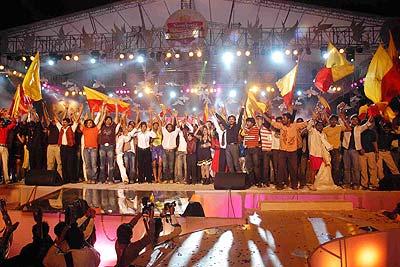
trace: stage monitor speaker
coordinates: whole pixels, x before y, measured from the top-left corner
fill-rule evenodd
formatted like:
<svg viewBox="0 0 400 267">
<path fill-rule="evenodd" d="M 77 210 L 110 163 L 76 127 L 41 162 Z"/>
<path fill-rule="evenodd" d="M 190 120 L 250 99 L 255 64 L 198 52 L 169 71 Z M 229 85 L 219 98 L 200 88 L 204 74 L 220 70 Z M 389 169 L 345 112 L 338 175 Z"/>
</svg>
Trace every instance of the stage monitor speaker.
<svg viewBox="0 0 400 267">
<path fill-rule="evenodd" d="M 30 170 L 27 174 L 25 178 L 25 184 L 27 185 L 48 186 L 58 186 L 63 184 L 63 180 L 62 178 L 56 170 Z"/>
<path fill-rule="evenodd" d="M 214 189 L 219 190 L 226 190 L 230 189 L 235 190 L 242 190 L 247 189 L 250 187 L 248 182 L 247 175 L 246 173 L 226 173 L 218 172 L 215 177 L 214 184 Z"/>
<path fill-rule="evenodd" d="M 388 175 L 379 181 L 379 190 L 386 191 L 393 191 L 400 190 L 400 175 Z"/>
</svg>

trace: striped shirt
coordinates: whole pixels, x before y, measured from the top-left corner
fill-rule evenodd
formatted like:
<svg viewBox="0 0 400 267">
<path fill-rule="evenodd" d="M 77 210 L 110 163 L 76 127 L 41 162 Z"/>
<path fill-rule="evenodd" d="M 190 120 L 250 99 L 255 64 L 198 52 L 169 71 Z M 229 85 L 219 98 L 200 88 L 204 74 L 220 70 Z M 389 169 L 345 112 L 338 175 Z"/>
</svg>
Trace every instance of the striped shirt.
<svg viewBox="0 0 400 267">
<path fill-rule="evenodd" d="M 273 132 L 271 131 L 267 128 L 263 126 L 262 126 L 260 130 L 261 143 L 262 151 L 271 151 L 272 148 Z"/>
<path fill-rule="evenodd" d="M 244 146 L 247 148 L 254 148 L 259 146 L 259 129 L 257 126 L 253 126 L 253 127 L 249 129 L 245 128 L 243 132 L 244 140 Z"/>
</svg>

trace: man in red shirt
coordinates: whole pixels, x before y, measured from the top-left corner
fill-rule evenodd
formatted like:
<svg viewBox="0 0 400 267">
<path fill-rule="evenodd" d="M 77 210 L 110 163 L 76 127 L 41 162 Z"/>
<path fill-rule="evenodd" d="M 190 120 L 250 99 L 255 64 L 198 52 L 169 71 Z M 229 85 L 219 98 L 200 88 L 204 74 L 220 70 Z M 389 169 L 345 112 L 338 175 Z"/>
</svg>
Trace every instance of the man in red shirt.
<svg viewBox="0 0 400 267">
<path fill-rule="evenodd" d="M 254 118 L 247 118 L 245 127 L 243 131 L 244 141 L 244 145 L 246 149 L 246 155 L 245 162 L 247 173 L 249 174 L 250 184 L 254 184 L 259 187 L 262 187 L 261 181 L 260 166 L 259 153 L 260 155 L 259 139 L 260 137 L 259 128 L 256 124 Z"/>
<path fill-rule="evenodd" d="M 8 184 L 10 181 L 8 170 L 8 158 L 9 156 L 7 144 L 7 139 L 10 132 L 16 125 L 16 124 L 15 120 L 13 120 L 7 125 L 5 118 L 0 118 L 0 153 L 2 162 L 3 174 L 4 179 L 3 179 L 2 183 Z"/>
</svg>

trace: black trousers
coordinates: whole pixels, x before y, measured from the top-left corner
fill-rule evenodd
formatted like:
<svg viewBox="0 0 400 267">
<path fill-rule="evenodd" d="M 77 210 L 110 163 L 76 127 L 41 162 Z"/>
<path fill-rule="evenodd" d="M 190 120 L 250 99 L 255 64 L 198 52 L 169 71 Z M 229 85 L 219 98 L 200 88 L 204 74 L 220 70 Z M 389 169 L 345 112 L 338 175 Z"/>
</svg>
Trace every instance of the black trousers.
<svg viewBox="0 0 400 267">
<path fill-rule="evenodd" d="M 262 160 L 263 166 L 262 179 L 261 183 L 269 184 L 271 181 L 271 167 L 270 169 L 271 164 L 273 161 L 273 152 L 271 151 L 262 151 Z M 275 172 L 275 167 L 274 170 Z"/>
<path fill-rule="evenodd" d="M 275 185 L 276 183 L 277 185 L 278 174 L 279 164 L 280 154 L 281 150 L 273 149 L 272 152 L 273 170 L 273 179 L 271 179 Z"/>
<path fill-rule="evenodd" d="M 60 148 L 60 152 L 62 165 L 62 169 L 63 179 L 65 183 L 76 182 L 78 182 L 77 175 L 77 168 L 76 163 L 77 159 L 76 148 L 75 146 L 70 147 L 72 146 L 61 145 Z"/>
<path fill-rule="evenodd" d="M 191 154 L 187 154 L 186 156 L 187 170 L 187 178 L 186 182 L 189 183 L 198 183 L 197 168 L 197 158 L 195 153 Z"/>
<path fill-rule="evenodd" d="M 34 145 L 34 146 L 29 147 L 29 159 L 30 169 L 45 169 L 44 164 L 44 150 L 42 146 L 38 145 Z"/>
<path fill-rule="evenodd" d="M 138 181 L 139 183 L 148 182 L 152 182 L 153 179 L 152 174 L 152 165 L 151 163 L 152 161 L 150 148 L 144 149 L 142 149 L 138 147 L 137 151 L 138 163 Z"/>
<path fill-rule="evenodd" d="M 299 187 L 298 186 L 297 171 L 297 151 L 290 152 L 281 150 L 279 156 L 278 170 L 278 174 L 277 185 L 281 186 L 285 183 L 286 184 L 288 184 L 288 176 L 290 173 L 290 178 L 291 186 L 295 188 Z"/>
<path fill-rule="evenodd" d="M 225 173 L 226 171 L 226 165 L 227 167 L 226 158 L 226 153 L 225 149 L 221 148 L 220 147 L 219 162 L 218 171 L 221 172 Z"/>
</svg>

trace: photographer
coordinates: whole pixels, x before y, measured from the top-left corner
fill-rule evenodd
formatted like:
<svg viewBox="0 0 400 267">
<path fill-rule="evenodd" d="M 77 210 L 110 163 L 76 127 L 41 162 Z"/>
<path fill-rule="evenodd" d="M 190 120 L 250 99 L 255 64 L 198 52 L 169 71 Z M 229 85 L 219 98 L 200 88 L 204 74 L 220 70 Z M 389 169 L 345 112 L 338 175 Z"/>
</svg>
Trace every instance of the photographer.
<svg viewBox="0 0 400 267">
<path fill-rule="evenodd" d="M 96 239 L 96 232 L 94 218 L 96 213 L 94 209 L 90 208 L 88 204 L 84 199 L 78 199 L 72 203 L 74 204 L 68 206 L 65 211 L 65 220 L 68 225 L 71 225 L 76 222 L 78 226 L 83 232 L 85 241 L 92 246 L 94 246 Z"/>
<path fill-rule="evenodd" d="M 56 239 L 56 243 L 50 248 L 46 256 L 43 261 L 43 265 L 47 267 L 59 266 L 74 267 L 95 267 L 99 266 L 100 262 L 100 254 L 92 247 L 87 245 L 84 238 L 84 234 L 82 230 L 78 227 L 76 223 L 74 223 L 71 225 L 66 227 L 65 238 L 63 238 L 64 234 L 62 234 Z M 65 240 L 68 246 L 68 250 L 65 252 L 61 251 L 59 247 L 64 241 Z"/>
<path fill-rule="evenodd" d="M 146 233 L 140 240 L 133 242 L 131 240 L 133 235 L 132 231 L 134 227 L 143 216 L 143 213 L 138 213 L 129 223 L 125 223 L 120 225 L 117 230 L 117 239 L 115 244 L 115 248 L 117 256 L 117 262 L 116 267 L 122 267 L 129 266 L 132 261 L 138 257 L 140 252 L 147 246 L 152 243 L 154 239 L 155 227 L 155 222 L 153 218 L 152 212 L 149 212 L 150 216 L 146 215 L 147 219 L 144 219 L 146 229 Z"/>
<path fill-rule="evenodd" d="M 5 226 L 5 231 L 4 229 L 3 234 L 0 238 L 0 266 L 4 266 L 6 260 L 8 255 L 9 250 L 12 244 L 12 236 L 14 231 L 15 231 L 19 224 L 19 222 L 17 222 L 13 224 L 12 223 L 11 219 L 6 209 L 6 203 L 4 199 L 0 199 L 0 210 Z"/>
</svg>

